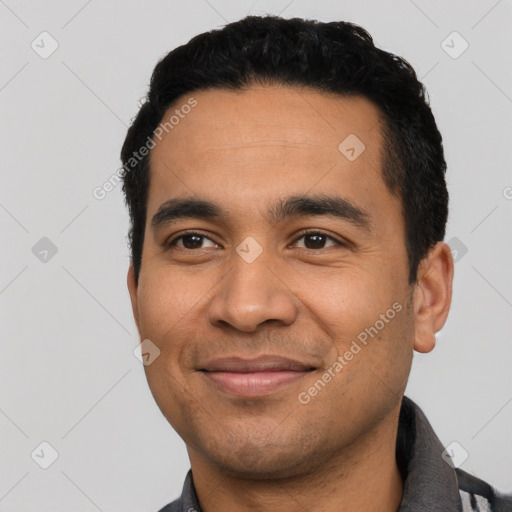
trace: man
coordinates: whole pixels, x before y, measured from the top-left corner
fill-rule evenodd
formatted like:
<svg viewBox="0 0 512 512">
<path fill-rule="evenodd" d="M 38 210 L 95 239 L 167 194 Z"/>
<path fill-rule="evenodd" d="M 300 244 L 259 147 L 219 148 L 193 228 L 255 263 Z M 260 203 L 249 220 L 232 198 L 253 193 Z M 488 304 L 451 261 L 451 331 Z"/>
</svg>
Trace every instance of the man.
<svg viewBox="0 0 512 512">
<path fill-rule="evenodd" d="M 406 61 L 376 48 L 369 34 L 356 25 L 268 17 L 251 17 L 199 36 L 168 54 L 155 68 L 147 98 L 130 128 L 123 147 L 124 189 L 131 219 L 131 265 L 127 276 L 133 312 L 147 358 L 145 369 L 149 385 L 162 412 L 186 444 L 191 464 L 180 499 L 163 508 L 161 512 L 180 511 L 409 511 L 512 510 L 511 502 L 480 480 L 453 466 L 421 410 L 404 395 L 414 350 L 427 353 L 435 347 L 435 334 L 446 322 L 452 294 L 453 263 L 449 247 L 443 242 L 448 208 L 442 140 L 416 74 Z"/>
</svg>

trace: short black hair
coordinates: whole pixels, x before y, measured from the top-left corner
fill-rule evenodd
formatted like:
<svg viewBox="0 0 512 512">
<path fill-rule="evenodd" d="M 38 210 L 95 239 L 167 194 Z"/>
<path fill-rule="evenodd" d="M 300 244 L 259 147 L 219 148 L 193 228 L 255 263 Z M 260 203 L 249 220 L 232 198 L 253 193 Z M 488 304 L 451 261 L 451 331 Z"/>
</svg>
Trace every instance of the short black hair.
<svg viewBox="0 0 512 512">
<path fill-rule="evenodd" d="M 129 240 L 136 281 L 140 272 L 150 177 L 149 154 L 135 159 L 134 155 L 151 140 L 167 109 L 182 96 L 198 90 L 213 89 L 243 90 L 254 84 L 281 84 L 346 96 L 363 96 L 377 106 L 383 120 L 382 134 L 384 143 L 382 167 L 383 179 L 389 190 L 401 199 L 403 217 L 405 222 L 410 284 L 416 282 L 419 263 L 436 243 L 444 239 L 448 212 L 448 193 L 445 180 L 446 167 L 441 136 L 430 108 L 427 93 L 411 65 L 404 59 L 376 47 L 370 34 L 360 26 L 347 22 L 322 22 L 297 18 L 287 19 L 270 16 L 250 16 L 217 29 L 197 35 L 186 44 L 176 48 L 159 61 L 153 72 L 147 97 L 129 129 L 121 151 L 123 188 L 130 216 Z"/>
</svg>

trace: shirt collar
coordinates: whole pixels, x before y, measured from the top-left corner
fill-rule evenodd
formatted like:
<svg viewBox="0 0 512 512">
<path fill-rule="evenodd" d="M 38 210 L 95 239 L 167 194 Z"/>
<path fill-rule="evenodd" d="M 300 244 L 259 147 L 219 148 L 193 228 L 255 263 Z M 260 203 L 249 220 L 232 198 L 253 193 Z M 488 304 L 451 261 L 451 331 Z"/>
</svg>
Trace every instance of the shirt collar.
<svg viewBox="0 0 512 512">
<path fill-rule="evenodd" d="M 404 396 L 400 413 L 397 440 L 397 461 L 404 470 L 405 476 L 403 499 L 397 512 L 459 512 L 462 508 L 456 472 L 442 457 L 444 448 L 421 409 L 409 398 Z"/>
<path fill-rule="evenodd" d="M 462 505 L 455 471 L 441 456 L 444 448 L 421 409 L 410 398 L 404 397 L 402 403 L 399 419 L 397 439 L 397 460 L 404 477 L 404 492 L 401 504 L 397 512 L 460 512 Z M 181 512 L 201 512 L 193 481 L 191 469 L 188 471 L 180 500 Z"/>
</svg>

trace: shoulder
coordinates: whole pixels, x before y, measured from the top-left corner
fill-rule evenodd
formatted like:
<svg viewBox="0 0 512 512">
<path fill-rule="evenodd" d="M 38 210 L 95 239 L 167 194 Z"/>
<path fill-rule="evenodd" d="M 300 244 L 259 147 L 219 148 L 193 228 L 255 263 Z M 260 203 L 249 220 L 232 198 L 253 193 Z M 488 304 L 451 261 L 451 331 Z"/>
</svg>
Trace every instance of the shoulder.
<svg viewBox="0 0 512 512">
<path fill-rule="evenodd" d="M 181 496 L 179 498 L 163 507 L 157 512 L 200 512 L 200 509 L 193 481 L 192 471 L 189 470 L 185 479 Z"/>
<path fill-rule="evenodd" d="M 512 496 L 506 496 L 501 494 L 489 484 L 478 478 L 465 472 L 459 468 L 456 471 L 460 494 L 463 505 L 463 512 L 481 511 L 490 512 L 512 512 Z"/>
<path fill-rule="evenodd" d="M 180 502 L 180 500 L 178 499 L 160 509 L 158 512 L 181 512 L 182 508 Z"/>
</svg>

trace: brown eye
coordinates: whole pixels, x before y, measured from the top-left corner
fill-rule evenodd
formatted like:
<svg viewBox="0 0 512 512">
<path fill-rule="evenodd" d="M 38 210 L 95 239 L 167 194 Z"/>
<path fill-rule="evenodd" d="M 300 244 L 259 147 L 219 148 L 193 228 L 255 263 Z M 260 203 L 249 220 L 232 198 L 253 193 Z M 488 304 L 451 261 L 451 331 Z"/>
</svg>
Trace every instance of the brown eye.
<svg viewBox="0 0 512 512">
<path fill-rule="evenodd" d="M 217 247 L 218 245 L 206 236 L 199 233 L 191 233 L 176 237 L 167 244 L 167 248 L 170 249 L 176 247 L 187 250 L 202 249 L 210 247 Z"/>
<path fill-rule="evenodd" d="M 299 248 L 311 249 L 313 250 L 317 249 L 322 249 L 333 246 L 342 246 L 343 244 L 332 237 L 322 233 L 318 232 L 311 232 L 302 234 L 298 239 L 297 237 L 295 244 L 297 244 Z M 302 243 L 299 242 L 303 239 Z"/>
<path fill-rule="evenodd" d="M 312 249 L 316 249 L 323 248 L 326 242 L 327 238 L 326 236 L 319 234 L 314 234 L 310 235 L 307 235 L 304 237 L 305 243 L 306 248 Z"/>
<path fill-rule="evenodd" d="M 186 235 L 182 237 L 181 238 L 182 244 L 184 248 L 189 249 L 194 249 L 198 248 L 202 245 L 203 239 L 204 237 L 197 235 Z"/>
</svg>

